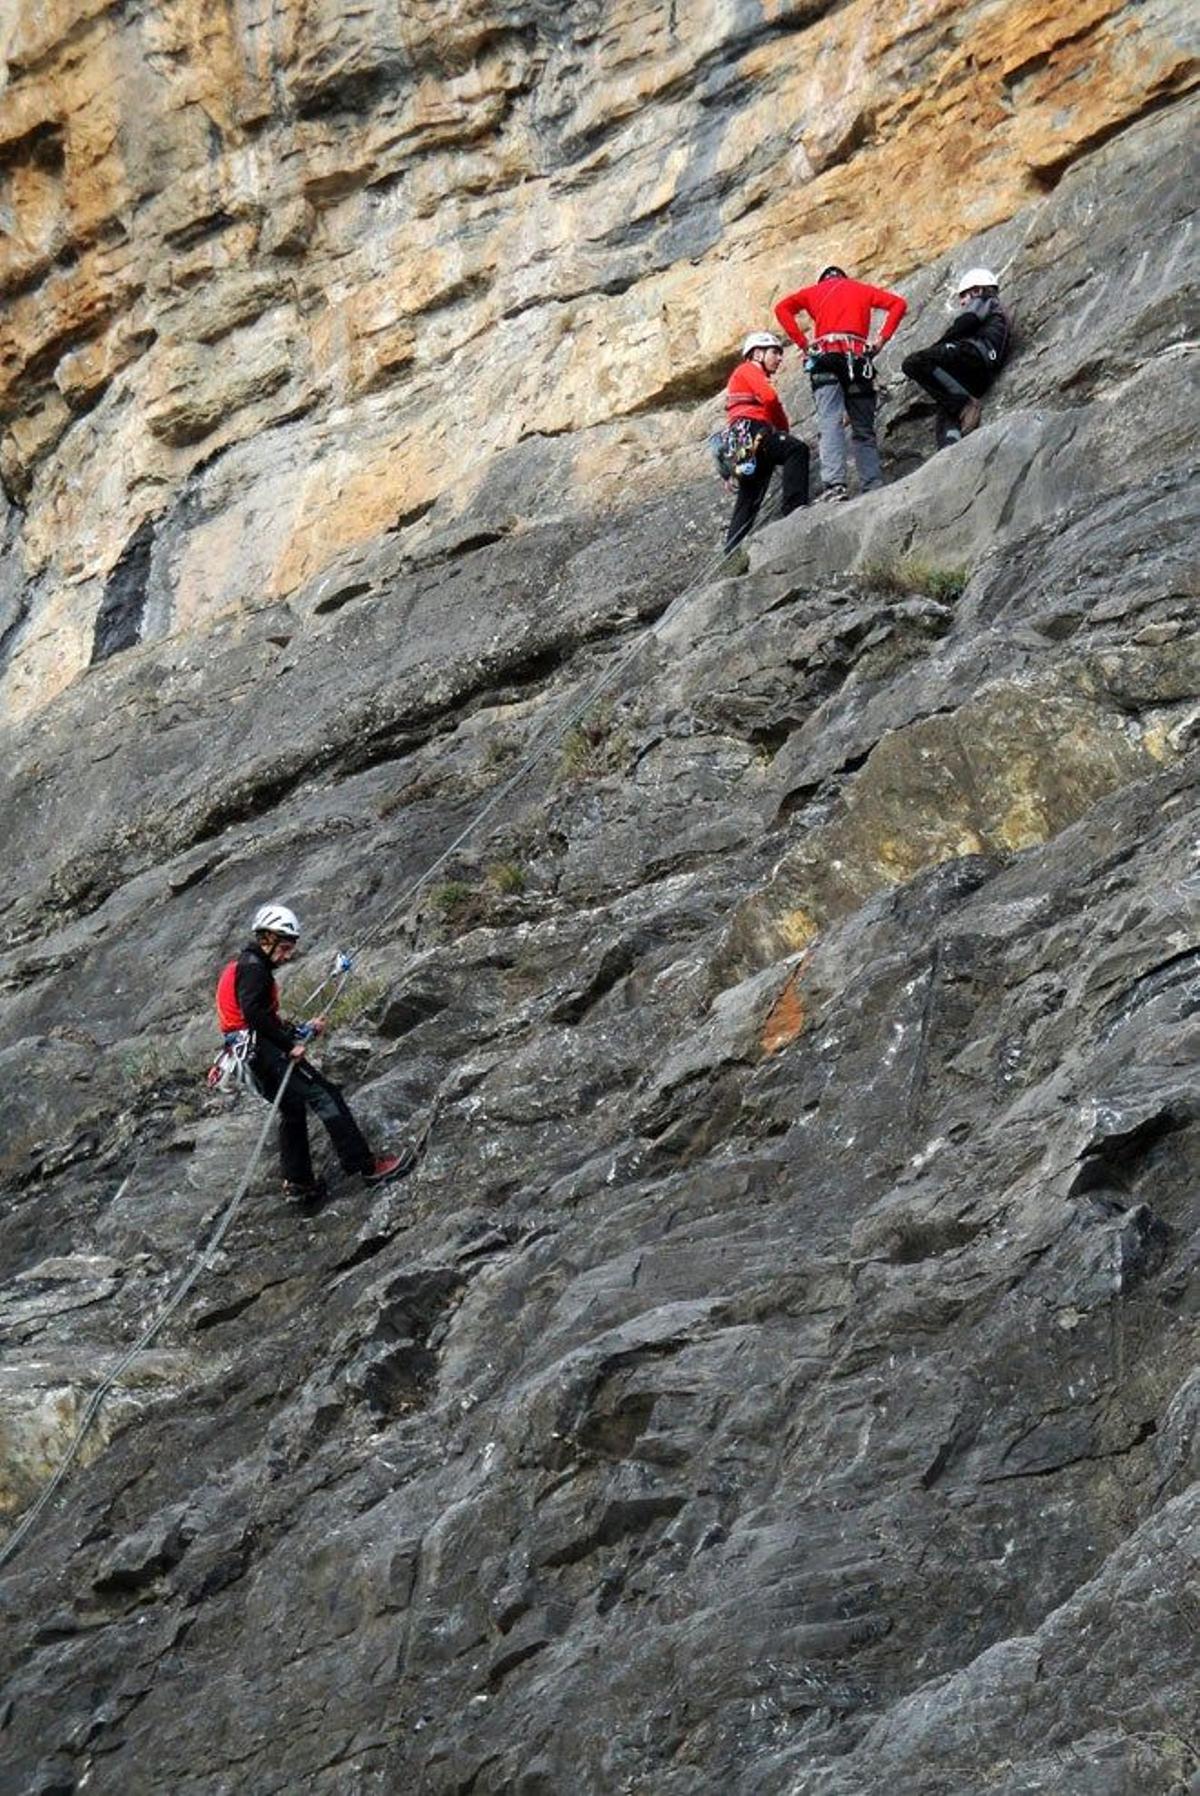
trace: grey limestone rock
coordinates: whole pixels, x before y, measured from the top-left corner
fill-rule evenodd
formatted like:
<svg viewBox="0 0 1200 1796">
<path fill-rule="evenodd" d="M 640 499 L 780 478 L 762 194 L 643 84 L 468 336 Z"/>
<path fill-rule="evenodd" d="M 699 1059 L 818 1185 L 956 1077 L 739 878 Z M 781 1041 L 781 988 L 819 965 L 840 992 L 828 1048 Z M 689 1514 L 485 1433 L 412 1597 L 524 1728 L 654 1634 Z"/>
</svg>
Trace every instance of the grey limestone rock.
<svg viewBox="0 0 1200 1796">
<path fill-rule="evenodd" d="M 711 545 L 677 523 L 718 509 L 701 487 L 606 514 L 515 521 L 522 483 L 554 480 L 555 441 L 522 445 L 473 514 L 430 518 L 419 553 L 389 533 L 274 609 L 112 654 L 12 739 L 0 827 L 13 848 L 3 895 L 0 1504 L 15 1524 L 101 1375 L 159 1311 L 206 1243 L 248 1162 L 266 1112 L 204 1093 L 211 981 L 261 897 L 287 893 L 317 944 L 288 975 L 284 998 L 302 1011 L 334 948 L 365 943 L 329 1051 L 376 1143 L 416 1142 L 414 1172 L 378 1193 L 338 1176 L 318 1216 L 288 1210 L 268 1156 L 215 1260 L 115 1399 L 65 1490 L 0 1578 L 0 1791 L 263 1796 L 1184 1796 L 1200 1778 L 1197 1559 L 1197 1280 L 1200 1267 L 1200 929 L 1196 789 L 1200 695 L 1190 570 L 1195 430 L 1179 386 L 1195 255 L 1183 230 L 1191 108 L 1179 103 L 1104 144 L 1010 223 L 963 247 L 1023 286 L 1022 346 L 974 437 L 914 470 L 925 420 L 894 398 L 885 492 L 763 529 L 739 573 L 710 578 Z M 1136 205 L 1143 229 L 1173 249 L 1130 277 L 1116 221 Z M 156 528 L 152 584 L 187 524 L 182 511 Z"/>
</svg>

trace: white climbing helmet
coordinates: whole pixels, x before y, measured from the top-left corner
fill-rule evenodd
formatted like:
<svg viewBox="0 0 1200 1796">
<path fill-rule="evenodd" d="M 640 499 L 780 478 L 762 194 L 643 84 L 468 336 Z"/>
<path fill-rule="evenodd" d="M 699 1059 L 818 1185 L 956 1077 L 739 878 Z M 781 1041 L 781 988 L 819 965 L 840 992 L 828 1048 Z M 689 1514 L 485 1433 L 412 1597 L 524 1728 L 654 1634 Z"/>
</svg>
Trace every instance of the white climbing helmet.
<svg viewBox="0 0 1200 1796">
<path fill-rule="evenodd" d="M 969 290 L 977 287 L 984 288 L 998 288 L 999 280 L 995 273 L 984 267 L 976 267 L 968 270 L 959 280 L 956 291 L 960 297 Z"/>
<path fill-rule="evenodd" d="M 298 940 L 301 933 L 300 924 L 294 912 L 284 905 L 272 902 L 260 906 L 254 915 L 252 922 L 252 931 L 256 934 L 267 931 L 288 939 Z"/>
<path fill-rule="evenodd" d="M 742 348 L 742 357 L 748 357 L 755 349 L 778 349 L 782 350 L 784 346 L 780 338 L 770 332 L 754 332 L 747 336 Z"/>
</svg>

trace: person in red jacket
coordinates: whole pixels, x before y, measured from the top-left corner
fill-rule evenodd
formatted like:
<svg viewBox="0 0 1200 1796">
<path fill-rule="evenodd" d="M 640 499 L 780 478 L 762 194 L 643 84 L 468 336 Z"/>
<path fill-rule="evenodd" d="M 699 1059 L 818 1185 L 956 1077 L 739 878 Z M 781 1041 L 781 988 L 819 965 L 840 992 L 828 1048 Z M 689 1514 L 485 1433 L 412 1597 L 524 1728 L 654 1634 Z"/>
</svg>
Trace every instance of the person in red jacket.
<svg viewBox="0 0 1200 1796">
<path fill-rule="evenodd" d="M 788 335 L 806 354 L 805 367 L 810 376 L 819 427 L 819 453 L 824 499 L 846 499 L 847 455 L 845 424 L 847 419 L 861 490 L 866 493 L 884 484 L 875 431 L 876 400 L 874 358 L 898 327 L 908 308 L 902 296 L 848 277 L 841 268 L 831 264 L 822 271 L 817 283 L 784 297 L 775 307 L 775 316 Z M 798 313 L 806 312 L 814 324 L 812 342 L 798 324 Z M 873 315 L 877 310 L 886 314 L 876 335 L 873 328 Z"/>
<path fill-rule="evenodd" d="M 806 444 L 790 434 L 788 417 L 772 381 L 783 359 L 784 345 L 771 332 L 750 333 L 743 346 L 742 358 L 728 379 L 725 398 L 727 425 L 723 443 L 734 446 L 732 460 L 737 496 L 726 534 L 725 551 L 732 549 L 751 528 L 764 499 L 774 469 L 779 466 L 782 474 L 781 517 L 808 502 L 809 452 Z M 749 427 L 738 432 L 730 428 L 744 422 Z M 736 446 L 740 436 L 743 454 L 739 457 Z"/>
<path fill-rule="evenodd" d="M 246 1049 L 251 1080 L 264 1099 L 274 1101 L 290 1065 L 291 1073 L 279 1107 L 279 1137 L 285 1195 L 312 1209 L 319 1206 L 329 1194 L 324 1180 L 314 1176 L 307 1129 L 307 1112 L 310 1108 L 326 1127 L 344 1172 L 361 1175 L 367 1185 L 383 1184 L 410 1170 L 412 1155 L 374 1155 L 338 1087 L 306 1061 L 308 1039 L 325 1033 L 325 1019 L 319 1016 L 303 1028 L 281 1016 L 275 974 L 296 952 L 301 927 L 289 907 L 271 902 L 258 908 L 252 923 L 253 940 L 222 971 L 216 989 L 217 1018 L 227 1046 Z"/>
</svg>

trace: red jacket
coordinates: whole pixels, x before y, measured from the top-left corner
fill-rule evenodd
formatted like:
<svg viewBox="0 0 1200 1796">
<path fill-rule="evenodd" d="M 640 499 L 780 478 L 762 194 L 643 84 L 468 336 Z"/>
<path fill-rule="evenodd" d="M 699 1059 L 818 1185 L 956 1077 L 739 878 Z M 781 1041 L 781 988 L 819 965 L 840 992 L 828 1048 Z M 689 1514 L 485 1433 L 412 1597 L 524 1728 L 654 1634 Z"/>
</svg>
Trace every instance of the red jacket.
<svg viewBox="0 0 1200 1796">
<path fill-rule="evenodd" d="M 828 346 L 832 348 L 858 347 L 871 341 L 871 315 L 873 310 L 882 308 L 887 314 L 878 337 L 879 347 L 894 334 L 907 310 L 907 301 L 897 294 L 845 277 L 834 277 L 786 296 L 775 306 L 775 316 L 784 330 L 803 351 L 808 347 L 807 339 L 797 323 L 797 313 L 806 311 L 813 321 L 817 344 L 828 338 L 835 339 Z"/>
<path fill-rule="evenodd" d="M 294 1044 L 294 1029 L 280 1017 L 278 988 L 268 959 L 256 943 L 251 943 L 222 969 L 216 988 L 216 1006 L 219 1029 L 224 1033 L 249 1028 L 285 1049 Z"/>
<path fill-rule="evenodd" d="M 788 417 L 776 390 L 759 364 L 748 359 L 736 365 L 728 381 L 725 402 L 729 422 L 739 418 L 766 423 L 783 432 L 789 429 Z"/>
</svg>

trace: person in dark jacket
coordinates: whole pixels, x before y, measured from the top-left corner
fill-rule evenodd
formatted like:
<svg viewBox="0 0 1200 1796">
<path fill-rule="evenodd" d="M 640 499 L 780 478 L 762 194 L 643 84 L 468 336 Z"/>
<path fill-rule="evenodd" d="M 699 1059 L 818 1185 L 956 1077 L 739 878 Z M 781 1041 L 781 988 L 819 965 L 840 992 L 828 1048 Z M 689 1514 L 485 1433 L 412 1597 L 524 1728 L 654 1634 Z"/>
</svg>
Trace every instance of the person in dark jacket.
<svg viewBox="0 0 1200 1796">
<path fill-rule="evenodd" d="M 1011 339 L 1011 319 L 999 300 L 997 276 L 986 268 L 972 268 L 963 275 L 957 294 L 958 311 L 939 341 L 906 357 L 901 370 L 936 401 L 935 440 L 938 449 L 958 441 L 981 423 L 982 398 L 1005 362 Z"/>
<path fill-rule="evenodd" d="M 293 957 L 301 930 L 294 912 L 279 903 L 261 905 L 252 921 L 253 940 L 221 971 L 216 994 L 217 1015 L 227 1046 L 250 1037 L 248 1068 L 255 1087 L 266 1100 L 273 1102 L 290 1067 L 291 1073 L 281 1101 L 279 1139 L 285 1195 L 313 1208 L 328 1195 L 326 1184 L 313 1173 L 306 1115 L 309 1109 L 323 1122 L 344 1172 L 360 1175 L 369 1186 L 385 1183 L 408 1170 L 412 1159 L 399 1155 L 375 1156 L 338 1087 L 306 1061 L 307 1042 L 325 1033 L 326 1019 L 319 1016 L 303 1027 L 281 1016 L 275 971 Z"/>
<path fill-rule="evenodd" d="M 728 379 L 725 398 L 727 421 L 726 440 L 730 440 L 730 428 L 743 420 L 749 428 L 742 432 L 747 455 L 741 465 L 749 471 L 735 473 L 737 499 L 726 532 L 725 551 L 732 549 L 750 529 L 760 509 L 775 467 L 782 470 L 781 517 L 808 502 L 809 452 L 806 443 L 790 434 L 788 417 L 773 383 L 785 351 L 781 340 L 770 332 L 750 333 L 743 346 L 742 358 Z"/>
<path fill-rule="evenodd" d="M 822 481 L 821 499 L 842 500 L 848 496 L 846 428 L 847 424 L 861 491 L 865 493 L 884 485 L 875 429 L 876 404 L 874 359 L 896 330 L 908 309 L 904 297 L 850 277 L 838 265 L 823 269 L 816 283 L 784 297 L 775 307 L 776 319 L 805 355 L 805 369 L 810 377 L 819 430 L 818 446 Z M 814 323 L 811 343 L 797 320 L 805 312 Z M 885 314 L 876 333 L 874 314 Z"/>
</svg>

